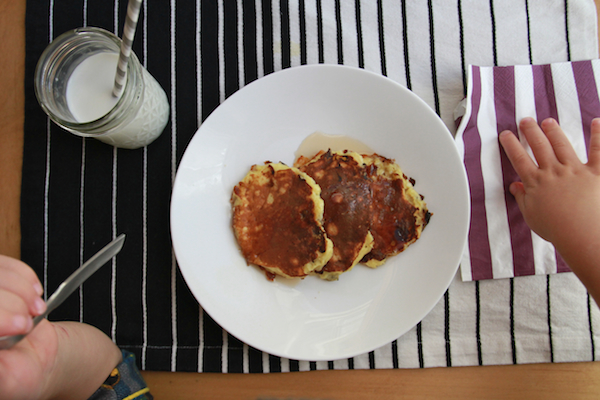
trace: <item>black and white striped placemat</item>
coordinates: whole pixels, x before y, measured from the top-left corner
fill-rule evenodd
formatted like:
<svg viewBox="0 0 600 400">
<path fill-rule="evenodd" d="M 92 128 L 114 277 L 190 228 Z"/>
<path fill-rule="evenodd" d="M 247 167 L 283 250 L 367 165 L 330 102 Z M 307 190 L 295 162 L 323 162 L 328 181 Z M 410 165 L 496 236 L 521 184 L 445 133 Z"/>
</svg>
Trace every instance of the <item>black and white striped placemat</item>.
<svg viewBox="0 0 600 400">
<path fill-rule="evenodd" d="M 394 368 L 596 360 L 600 316 L 597 308 L 575 276 L 565 274 L 463 283 L 458 276 L 438 305 L 419 325 L 391 344 L 352 359 L 326 362 L 301 362 L 278 358 L 249 347 L 222 330 L 199 306 L 180 275 L 171 247 L 169 228 L 169 207 L 171 188 L 181 156 L 200 123 L 227 97 L 251 81 L 278 70 L 303 64 L 326 63 L 350 65 L 383 74 L 414 91 L 432 107 L 454 133 L 454 108 L 466 93 L 466 66 L 544 63 L 595 58 L 599 55 L 594 1 L 590 0 L 491 0 L 419 1 L 397 0 L 284 0 L 144 1 L 133 49 L 142 63 L 165 89 L 171 105 L 170 121 L 161 137 L 145 149 L 121 151 L 94 140 L 75 137 L 50 123 L 38 105 L 33 92 L 33 71 L 40 54 L 51 39 L 68 30 L 81 26 L 98 26 L 120 35 L 128 2 L 89 0 L 28 0 L 26 27 L 26 114 L 22 198 L 22 258 L 38 271 L 48 294 L 82 262 L 118 234 L 127 233 L 127 243 L 115 261 L 98 272 L 81 289 L 52 314 L 52 318 L 89 322 L 104 331 L 120 346 L 135 353 L 141 368 L 151 370 L 230 372 L 268 372 L 319 369 Z"/>
</svg>

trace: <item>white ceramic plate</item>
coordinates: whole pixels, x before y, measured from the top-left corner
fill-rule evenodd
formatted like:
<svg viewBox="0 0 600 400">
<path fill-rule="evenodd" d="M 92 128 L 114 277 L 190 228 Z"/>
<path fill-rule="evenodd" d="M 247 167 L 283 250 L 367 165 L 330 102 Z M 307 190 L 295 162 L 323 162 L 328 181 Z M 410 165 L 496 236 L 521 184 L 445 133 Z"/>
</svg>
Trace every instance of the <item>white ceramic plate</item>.
<svg viewBox="0 0 600 400">
<path fill-rule="evenodd" d="M 407 89 L 382 76 L 354 68 L 330 65 L 296 67 L 271 74 L 252 83 L 232 95 L 209 116 L 192 139 L 179 166 L 172 195 L 171 226 L 174 249 L 183 276 L 202 308 L 228 332 L 249 345 L 271 354 L 298 360 L 331 360 L 355 356 L 387 344 L 411 329 L 430 311 L 443 295 L 456 272 L 466 238 L 469 216 L 469 200 L 466 176 L 450 133 L 430 107 Z M 271 283 L 257 267 L 247 266 L 237 246 L 231 226 L 230 196 L 233 188 L 245 175 L 253 164 L 260 164 L 266 160 L 293 163 L 294 153 L 304 139 L 315 131 L 331 134 L 342 134 L 361 141 L 380 154 L 395 159 L 407 175 L 416 179 L 416 190 L 423 195 L 433 216 L 419 241 L 375 271 L 359 264 L 336 282 L 328 282 L 312 276 L 296 282 L 278 278 Z"/>
</svg>

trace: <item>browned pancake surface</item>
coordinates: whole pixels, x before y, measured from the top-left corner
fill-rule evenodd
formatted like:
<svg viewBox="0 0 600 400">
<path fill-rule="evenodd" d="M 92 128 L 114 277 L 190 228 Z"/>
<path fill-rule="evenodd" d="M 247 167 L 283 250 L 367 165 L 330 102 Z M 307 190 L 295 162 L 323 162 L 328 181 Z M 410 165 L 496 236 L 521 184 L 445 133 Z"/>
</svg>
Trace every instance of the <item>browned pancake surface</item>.
<svg viewBox="0 0 600 400">
<path fill-rule="evenodd" d="M 371 247 L 372 238 L 369 234 L 371 199 L 370 181 L 362 164 L 362 157 L 355 153 L 334 152 L 328 151 L 324 153 L 320 153 L 310 160 L 302 157 L 296 163 L 300 170 L 310 175 L 321 188 L 321 196 L 325 203 L 323 223 L 327 235 L 333 242 L 333 256 L 320 272 L 322 278 L 330 280 L 338 279 L 339 274 L 351 269 Z"/>
<path fill-rule="evenodd" d="M 307 177 L 296 169 L 277 164 L 266 163 L 266 166 L 253 166 L 247 177 L 235 187 L 232 197 L 233 211 L 233 227 L 243 255 L 248 263 L 258 265 L 273 273 L 288 277 L 305 277 L 308 272 L 321 267 L 331 256 L 331 245 L 320 222 L 319 209 L 319 188 L 307 181 Z"/>
<path fill-rule="evenodd" d="M 414 189 L 411 183 L 393 160 L 375 154 L 368 156 L 362 156 L 366 164 L 366 169 L 371 182 L 373 204 L 370 224 L 374 242 L 373 249 L 361 260 L 372 268 L 384 263 L 387 258 L 400 253 L 419 238 L 431 215 L 421 197 Z"/>
</svg>

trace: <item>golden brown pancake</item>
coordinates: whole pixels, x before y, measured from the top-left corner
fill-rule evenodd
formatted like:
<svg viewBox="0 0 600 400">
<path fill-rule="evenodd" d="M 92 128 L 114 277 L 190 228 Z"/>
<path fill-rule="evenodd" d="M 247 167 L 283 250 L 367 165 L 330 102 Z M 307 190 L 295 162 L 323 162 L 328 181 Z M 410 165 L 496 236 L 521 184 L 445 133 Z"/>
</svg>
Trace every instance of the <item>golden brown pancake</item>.
<svg viewBox="0 0 600 400">
<path fill-rule="evenodd" d="M 363 159 L 366 165 L 366 170 L 371 182 L 372 197 L 373 205 L 370 224 L 370 231 L 374 238 L 374 246 L 370 253 L 366 254 L 362 260 L 367 266 L 374 268 L 384 263 L 388 257 L 395 255 L 403 251 L 420 237 L 422 231 L 429 221 L 431 215 L 421 197 L 415 190 L 412 183 L 403 173 L 395 161 L 378 155 L 374 154 L 368 156 L 363 154 Z"/>
<path fill-rule="evenodd" d="M 242 181 L 234 188 L 231 201 L 233 209 L 232 223 L 236 238 L 246 261 L 264 268 L 268 272 L 290 278 L 304 277 L 313 271 L 321 270 L 333 253 L 331 240 L 327 238 L 322 223 L 324 205 L 320 195 L 321 190 L 311 177 L 295 168 L 284 165 L 267 162 L 263 166 L 254 165 Z"/>
<path fill-rule="evenodd" d="M 373 238 L 369 232 L 371 202 L 370 183 L 360 155 L 352 152 L 334 152 L 328 151 L 319 153 L 311 159 L 300 157 L 295 164 L 303 172 L 311 176 L 321 188 L 321 196 L 324 201 L 324 209 L 323 224 L 327 235 L 333 242 L 333 256 L 322 269 L 313 273 L 326 280 L 337 280 L 341 274 L 351 269 L 371 250 L 373 243 Z"/>
</svg>

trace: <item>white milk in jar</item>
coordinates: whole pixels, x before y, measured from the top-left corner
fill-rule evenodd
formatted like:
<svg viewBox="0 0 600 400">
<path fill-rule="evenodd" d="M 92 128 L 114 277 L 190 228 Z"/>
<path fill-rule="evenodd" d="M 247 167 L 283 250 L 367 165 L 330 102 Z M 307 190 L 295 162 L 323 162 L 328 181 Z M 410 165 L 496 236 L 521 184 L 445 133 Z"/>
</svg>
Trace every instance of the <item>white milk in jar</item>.
<svg viewBox="0 0 600 400">
<path fill-rule="evenodd" d="M 119 98 L 112 95 L 112 87 L 114 82 L 114 78 L 112 70 L 116 68 L 116 64 L 118 60 L 118 54 L 110 53 L 99 53 L 89 57 L 76 67 L 72 73 L 67 83 L 66 93 L 68 106 L 71 112 L 76 119 L 81 122 L 89 122 L 100 118 L 109 112 L 116 104 Z"/>
<path fill-rule="evenodd" d="M 168 121 L 169 109 L 168 101 L 165 93 L 158 83 L 138 61 L 135 54 L 131 53 L 127 69 L 127 80 L 120 97 L 114 97 L 112 93 L 120 46 L 120 39 L 109 32 L 96 28 L 81 28 L 63 34 L 53 41 L 43 53 L 36 70 L 36 94 L 42 107 L 54 122 L 71 132 L 80 136 L 92 137 L 109 144 L 123 148 L 133 149 L 148 145 L 161 134 Z"/>
<path fill-rule="evenodd" d="M 99 119 L 108 113 L 117 103 L 120 98 L 114 97 L 112 93 L 119 54 L 113 53 L 99 53 L 89 57 L 76 67 L 68 81 L 66 93 L 67 104 L 74 117 L 80 122 L 88 122 Z M 99 140 L 119 147 L 130 148 L 142 147 L 150 143 L 160 135 L 167 121 L 169 108 L 165 93 L 155 80 L 146 70 L 142 68 L 142 78 L 144 82 L 144 90 L 142 104 L 134 119 L 125 126 L 121 126 L 113 131 L 95 137 Z"/>
</svg>

